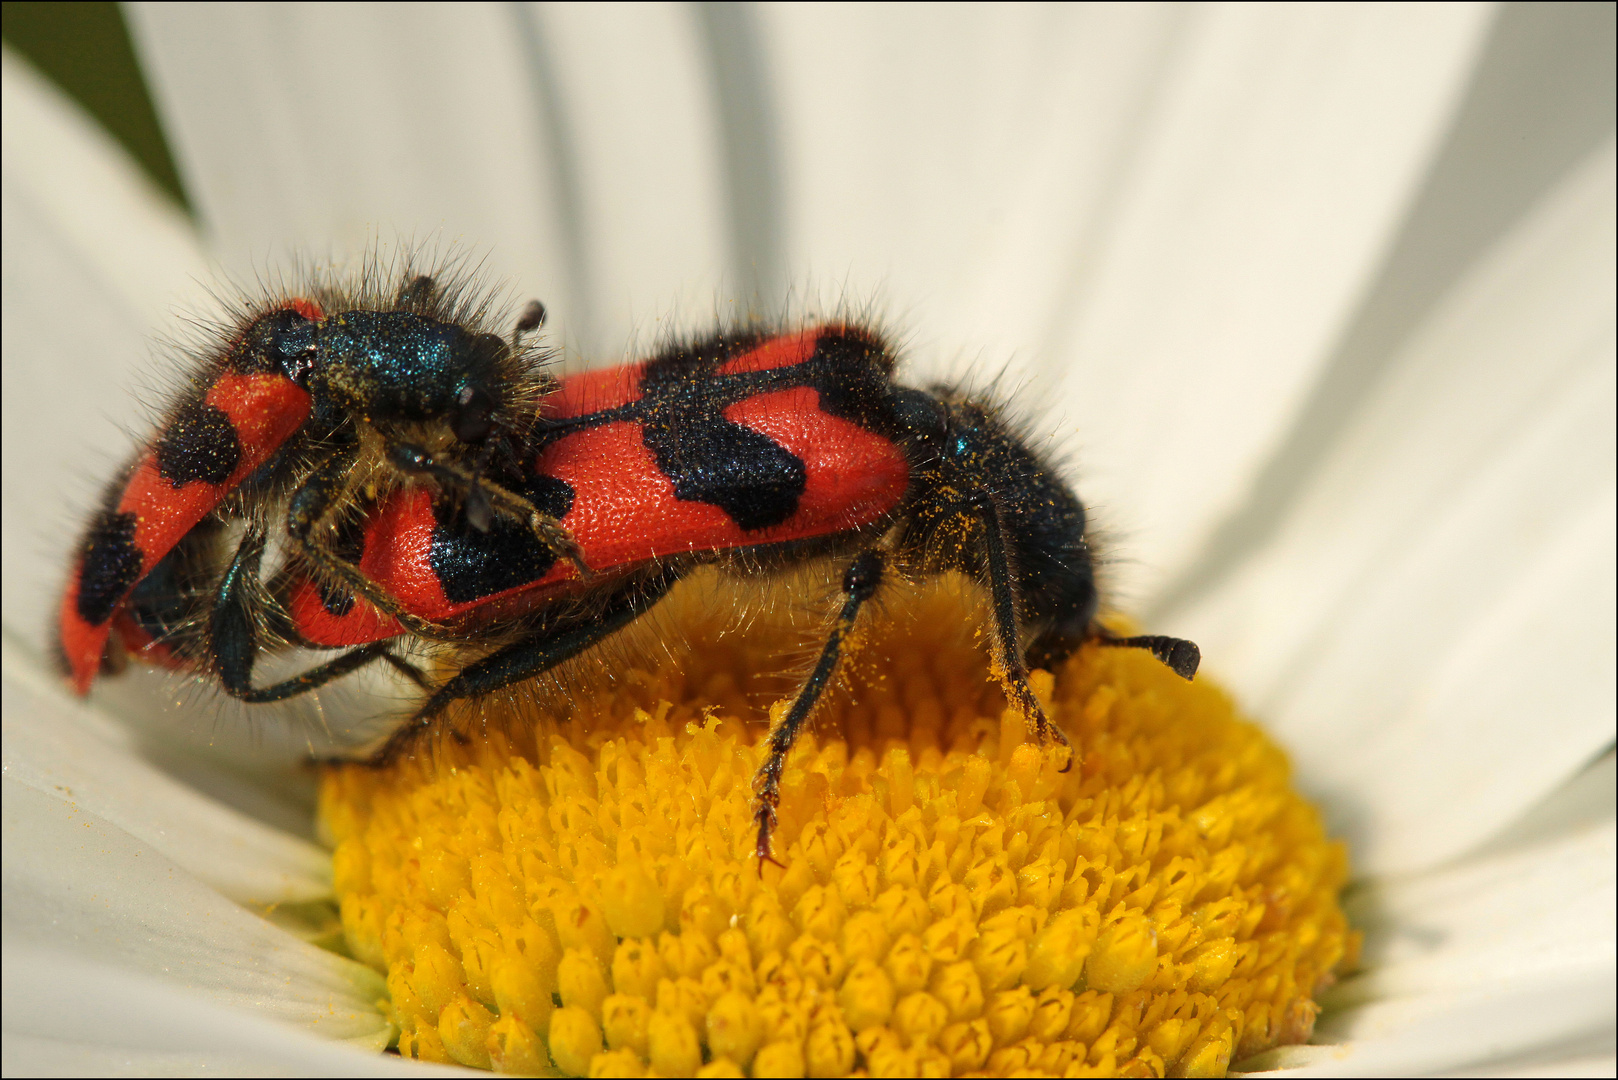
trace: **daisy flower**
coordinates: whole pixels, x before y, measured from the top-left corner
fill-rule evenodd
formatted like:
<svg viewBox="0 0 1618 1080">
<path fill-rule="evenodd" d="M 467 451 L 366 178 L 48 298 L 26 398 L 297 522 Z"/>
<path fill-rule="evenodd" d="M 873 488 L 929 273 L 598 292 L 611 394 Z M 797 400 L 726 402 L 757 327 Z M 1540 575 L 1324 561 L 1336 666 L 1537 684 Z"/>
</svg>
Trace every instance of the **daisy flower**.
<svg viewBox="0 0 1618 1080">
<path fill-rule="evenodd" d="M 410 1073 L 433 1067 L 378 1050 L 516 1069 L 696 1071 L 987 1070 L 1338 1073 L 1610 1073 L 1614 1067 L 1615 215 L 1611 8 L 1541 6 L 837 9 L 740 5 L 275 7 L 139 5 L 124 9 L 195 216 L 166 202 L 91 119 L 11 52 L 4 54 L 4 1068 L 8 1072 Z M 900 716 L 936 741 L 854 752 L 827 734 L 804 751 L 782 808 L 789 867 L 744 896 L 671 885 L 656 829 L 623 827 L 607 859 L 601 817 L 559 834 L 553 820 L 586 806 L 623 826 L 634 801 L 606 787 L 663 778 L 708 800 L 670 827 L 717 852 L 748 773 L 739 684 L 768 640 L 722 639 L 702 656 L 709 717 L 675 713 L 688 671 L 592 702 L 606 735 L 591 742 L 537 723 L 531 776 L 496 754 L 505 735 L 424 762 L 403 790 L 303 768 L 317 722 L 340 726 L 340 693 L 266 718 L 176 680 L 133 671 L 78 702 L 54 676 L 45 633 L 79 514 L 146 424 L 131 391 L 162 384 L 148 343 L 183 311 L 209 310 L 204 282 L 368 247 L 378 233 L 475 245 L 489 274 L 546 299 L 568 355 L 604 361 L 708 318 L 806 306 L 812 282 L 880 302 L 907 334 L 910 376 L 998 370 L 1071 450 L 1079 489 L 1114 540 L 1114 602 L 1202 645 L 1206 665 L 1267 733 L 1243 724 L 1211 686 L 1157 687 L 1135 657 L 1092 658 L 1040 692 L 1089 742 L 1074 777 L 1051 775 L 959 680 L 973 656 L 951 596 L 918 599 L 915 647 L 872 658 Z M 1132 805 L 1152 780 L 1120 772 L 1127 748 L 1167 743 L 1202 783 L 1187 896 L 1276 837 L 1318 904 L 1246 901 L 1240 917 L 1284 932 L 1299 990 L 1230 1005 L 1208 995 L 1254 961 L 1175 937 L 1166 883 L 1131 884 L 1115 853 L 1145 858 L 1127 811 L 1046 834 L 1034 806 Z M 434 837 L 411 814 L 446 805 L 497 848 L 599 862 L 608 888 L 546 896 L 544 984 L 501 961 L 507 943 L 457 898 L 500 895 L 479 857 L 428 844 L 402 877 L 386 837 Z M 838 1023 L 757 986 L 769 955 L 832 996 Z M 450 914 L 412 930 L 374 905 L 415 892 Z M 792 784 L 825 784 L 832 817 L 792 820 Z M 934 848 L 980 876 L 969 890 L 925 870 Z M 1142 998 L 1171 974 L 1213 1004 Z M 842 722 L 883 735 L 893 716 L 862 702 Z M 1329 969 L 1343 971 L 1316 1019 L 1308 995 Z M 1359 956 L 1331 898 L 1343 873 Z M 953 724 L 986 749 L 951 760 Z M 1152 710 L 1183 691 L 1173 724 Z"/>
</svg>

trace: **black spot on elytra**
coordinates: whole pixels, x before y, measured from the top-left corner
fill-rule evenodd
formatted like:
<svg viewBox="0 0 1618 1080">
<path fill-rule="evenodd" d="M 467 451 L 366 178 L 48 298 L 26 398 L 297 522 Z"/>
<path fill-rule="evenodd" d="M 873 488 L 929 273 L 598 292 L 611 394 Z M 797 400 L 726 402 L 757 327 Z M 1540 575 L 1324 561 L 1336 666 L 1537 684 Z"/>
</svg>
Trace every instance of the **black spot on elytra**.
<svg viewBox="0 0 1618 1080">
<path fill-rule="evenodd" d="M 725 418 L 721 412 L 731 401 L 713 391 L 713 370 L 725 356 L 718 350 L 710 357 L 700 351 L 671 353 L 648 366 L 642 382 L 641 416 L 644 442 L 660 471 L 670 479 L 677 499 L 719 506 L 744 530 L 757 530 L 782 523 L 794 515 L 808 479 L 804 462 L 768 437 Z"/>
<path fill-rule="evenodd" d="M 464 604 L 542 579 L 554 565 L 557 557 L 536 538 L 527 524 L 497 514 L 489 531 L 481 534 L 468 525 L 461 510 L 440 504 L 435 507 L 436 523 L 428 560 L 450 602 Z M 560 520 L 571 508 L 576 494 L 567 482 L 542 474 L 532 474 L 519 492 L 543 514 Z"/>
<path fill-rule="evenodd" d="M 201 400 L 185 404 L 164 433 L 155 450 L 159 473 L 177 488 L 198 481 L 221 485 L 234 473 L 240 461 L 241 449 L 238 434 L 228 415 L 220 409 Z"/>
<path fill-rule="evenodd" d="M 766 436 L 720 417 L 674 427 L 647 423 L 643 437 L 660 470 L 671 479 L 677 499 L 705 503 L 721 507 L 743 530 L 756 530 L 783 523 L 794 514 L 808 479 L 804 462 Z"/>
<path fill-rule="evenodd" d="M 899 426 L 895 418 L 893 388 L 888 380 L 894 362 L 880 344 L 865 337 L 842 334 L 823 334 L 818 340 L 814 354 L 805 366 L 808 370 L 806 382 L 817 390 L 820 408 L 829 414 L 890 437 L 898 434 Z"/>
<path fill-rule="evenodd" d="M 125 595 L 140 579 L 144 555 L 134 542 L 137 517 L 134 513 L 105 511 L 95 518 L 85 539 L 79 576 L 78 613 L 90 625 L 100 625 L 109 619 Z"/>
</svg>

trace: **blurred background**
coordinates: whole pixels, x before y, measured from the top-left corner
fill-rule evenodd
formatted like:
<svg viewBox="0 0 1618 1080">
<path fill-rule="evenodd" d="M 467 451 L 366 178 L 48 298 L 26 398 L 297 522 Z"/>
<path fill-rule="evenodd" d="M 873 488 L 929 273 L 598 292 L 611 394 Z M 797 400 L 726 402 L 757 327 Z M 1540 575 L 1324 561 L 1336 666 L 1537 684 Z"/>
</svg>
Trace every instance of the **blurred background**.
<svg viewBox="0 0 1618 1080">
<path fill-rule="evenodd" d="M 1107 521 L 1134 554 L 1118 580 L 1135 605 L 1168 611 L 1267 533 L 1401 345 L 1461 274 L 1614 129 L 1614 4 L 1508 4 L 1445 17 L 1430 9 L 1367 15 L 1354 24 L 1255 25 L 1251 10 L 1178 6 L 810 9 L 734 3 L 574 5 L 198 5 L 5 3 L 4 42 L 93 116 L 198 231 L 210 259 L 227 274 L 250 276 L 298 251 L 343 256 L 377 239 L 469 245 L 499 278 L 545 298 L 575 362 L 606 363 L 668 335 L 728 318 L 850 306 L 875 312 L 901 332 L 925 372 L 1006 372 L 1023 399 L 1049 408 Z M 1212 386 L 1184 377 L 1184 398 L 1228 408 L 1228 419 L 1171 436 L 1173 412 L 1140 399 L 1118 372 L 1153 368 L 1155 354 L 1220 372 Z M 1367 72 L 1333 89 L 1363 101 L 1299 101 L 1298 115 L 1233 125 L 1215 109 L 1263 114 L 1265 95 L 1307 98 L 1310 75 L 1329 83 L 1345 56 Z M 1209 467 L 1237 477 L 1188 486 L 1158 476 L 1255 423 L 1251 447 Z M 1276 311 L 1222 294 L 1208 266 L 1239 282 L 1243 257 L 1275 267 Z M 1310 235 L 1335 223 L 1295 194 L 1323 176 L 1349 190 L 1338 225 L 1364 239 Z M 1343 267 L 1312 296 L 1297 287 L 1299 254 Z M 1250 67 L 1249 99 L 1225 101 L 1216 63 Z M 1197 185 L 1232 207 L 1211 229 L 1195 220 Z M 1354 171 L 1380 151 L 1405 157 L 1392 180 Z M 1153 192 L 1167 169 L 1187 177 L 1187 191 Z M 1145 267 L 1118 273 L 1115 251 L 1126 243 Z M 1257 418 L 1235 401 L 1275 397 Z M 1108 320 L 1122 290 L 1140 296 Z"/>
</svg>

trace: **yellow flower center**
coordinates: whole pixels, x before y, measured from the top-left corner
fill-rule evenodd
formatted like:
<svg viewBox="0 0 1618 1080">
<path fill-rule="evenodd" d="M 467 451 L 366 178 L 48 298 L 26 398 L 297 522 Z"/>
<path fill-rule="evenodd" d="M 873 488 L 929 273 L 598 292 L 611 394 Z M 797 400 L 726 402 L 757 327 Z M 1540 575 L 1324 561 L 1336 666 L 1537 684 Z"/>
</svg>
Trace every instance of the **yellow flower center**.
<svg viewBox="0 0 1618 1080">
<path fill-rule="evenodd" d="M 1286 758 L 1204 678 L 1187 684 L 1140 650 L 1087 647 L 1035 689 L 1078 753 L 1033 745 L 986 669 L 973 602 L 952 586 L 915 595 L 869 631 L 848 692 L 832 696 L 787 763 L 775 850 L 785 869 L 755 861 L 751 781 L 762 754 L 753 701 L 783 694 L 782 673 L 798 639 L 783 628 L 701 636 L 676 661 L 655 647 L 627 671 L 611 652 L 612 679 L 549 711 L 513 702 L 546 694 L 498 694 L 451 717 L 462 736 L 443 735 L 394 767 L 333 767 L 324 776 L 321 819 L 332 841 L 342 922 L 351 953 L 386 973 L 402 1055 L 512 1072 L 594 1075 L 813 1076 L 1040 1072 L 1065 1076 L 1223 1075 L 1231 1060 L 1310 1036 L 1320 990 L 1355 942 L 1336 900 L 1348 870 L 1343 846 L 1327 841 L 1316 811 L 1289 787 Z"/>
</svg>

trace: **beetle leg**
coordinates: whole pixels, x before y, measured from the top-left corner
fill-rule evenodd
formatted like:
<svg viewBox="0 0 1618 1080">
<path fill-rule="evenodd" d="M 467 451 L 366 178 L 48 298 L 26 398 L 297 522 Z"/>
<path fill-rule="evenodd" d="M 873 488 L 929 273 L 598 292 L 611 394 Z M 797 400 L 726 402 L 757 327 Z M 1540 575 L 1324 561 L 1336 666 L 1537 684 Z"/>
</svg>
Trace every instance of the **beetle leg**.
<svg viewBox="0 0 1618 1080">
<path fill-rule="evenodd" d="M 251 523 L 218 587 L 208 618 L 208 648 L 222 685 L 231 696 L 249 703 L 274 702 L 308 692 L 380 658 L 419 682 L 424 678 L 417 668 L 391 653 L 386 640 L 352 649 L 297 676 L 263 688 L 252 687 L 252 670 L 259 653 L 259 628 L 253 613 L 255 593 L 262 591 L 257 578 L 266 542 L 264 526 Z"/>
<path fill-rule="evenodd" d="M 1200 650 L 1196 644 L 1187 640 L 1161 635 L 1142 635 L 1120 638 L 1101 628 L 1097 628 L 1093 635 L 1100 645 L 1115 647 L 1140 648 L 1148 650 L 1162 663 L 1184 679 L 1192 680 L 1200 664 Z"/>
<path fill-rule="evenodd" d="M 447 489 L 464 493 L 468 523 L 480 532 L 486 532 L 491 524 L 491 512 L 497 512 L 526 525 L 549 551 L 573 564 L 582 579 L 587 581 L 594 575 L 584 562 L 582 548 L 558 519 L 542 513 L 528 500 L 460 465 L 438 461 L 425 451 L 407 444 L 397 443 L 389 446 L 389 462 L 403 472 L 431 478 Z"/>
<path fill-rule="evenodd" d="M 569 530 L 562 526 L 558 519 L 542 513 L 528 500 L 484 479 L 478 487 L 494 508 L 525 523 L 545 547 L 557 556 L 568 560 L 575 568 L 583 581 L 590 581 L 595 576 L 584 561 L 582 549 Z"/>
<path fill-rule="evenodd" d="M 430 689 L 429 679 L 419 666 L 398 656 L 390 651 L 384 651 L 381 658 L 398 672 L 408 678 L 424 691 Z"/>
<path fill-rule="evenodd" d="M 640 579 L 616 591 L 603 607 L 586 619 L 543 628 L 472 663 L 438 689 L 403 727 L 393 734 L 371 759 L 374 764 L 383 764 L 393 759 L 453 701 L 487 694 L 534 677 L 574 657 L 641 617 L 666 595 L 684 571 L 675 567 L 665 567 L 652 577 Z"/>
<path fill-rule="evenodd" d="M 861 609 L 880 587 L 886 568 L 886 557 L 877 549 L 869 549 L 857 555 L 845 573 L 843 581 L 843 603 L 835 624 L 813 669 L 780 722 L 773 727 L 766 739 L 767 755 L 754 777 L 756 797 L 754 815 L 757 831 L 755 850 L 761 874 L 764 860 L 774 861 L 771 851 L 771 836 L 777 820 L 776 813 L 780 798 L 779 786 L 787 756 L 814 707 L 834 679 L 840 659 L 849 651 L 849 641 Z"/>
<path fill-rule="evenodd" d="M 412 633 L 425 638 L 443 638 L 447 636 L 444 628 L 413 615 L 360 570 L 333 550 L 330 535 L 334 516 L 343 505 L 342 497 L 348 489 L 350 476 L 359 451 L 356 443 L 337 450 L 311 474 L 304 484 L 293 493 L 287 512 L 287 529 L 292 539 L 298 543 L 312 565 L 334 578 L 398 622 Z"/>
<path fill-rule="evenodd" d="M 974 503 L 980 526 L 980 548 L 983 558 L 982 572 L 990 593 L 991 670 L 1007 696 L 1022 713 L 1030 731 L 1041 745 L 1053 740 L 1070 747 L 1068 737 L 1048 719 L 1028 681 L 1029 672 L 1021 645 L 1016 592 L 1003 522 L 998 508 L 990 496 L 982 495 Z"/>
</svg>

